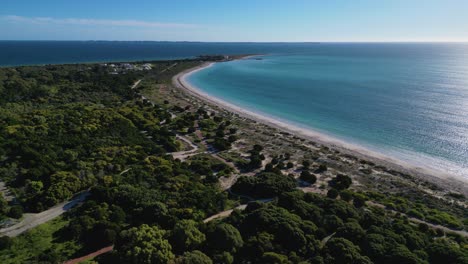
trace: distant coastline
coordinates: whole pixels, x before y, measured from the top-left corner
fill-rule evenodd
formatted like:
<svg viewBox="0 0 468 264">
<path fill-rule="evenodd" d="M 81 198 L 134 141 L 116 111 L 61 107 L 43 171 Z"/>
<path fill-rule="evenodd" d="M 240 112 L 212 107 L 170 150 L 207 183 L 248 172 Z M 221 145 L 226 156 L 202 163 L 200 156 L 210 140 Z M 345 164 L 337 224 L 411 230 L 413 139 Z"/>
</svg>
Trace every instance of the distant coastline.
<svg viewBox="0 0 468 264">
<path fill-rule="evenodd" d="M 318 46 L 318 43 L 283 43 L 279 42 L 271 43 L 239 42 L 232 42 L 228 43 L 222 42 L 170 41 L 69 41 L 28 40 L 21 41 L 15 40 L 0 40 L 0 67 L 35 66 L 69 64 L 96 63 L 121 62 L 161 61 L 170 60 L 181 60 L 189 58 L 195 58 L 202 54 L 229 54 L 234 55 L 268 53 L 279 53 L 291 51 L 300 51 L 306 48 Z"/>
<path fill-rule="evenodd" d="M 468 179 L 452 174 L 404 161 L 369 149 L 365 147 L 350 143 L 322 133 L 312 130 L 314 129 L 300 127 L 287 121 L 276 117 L 272 117 L 262 113 L 252 111 L 235 105 L 224 100 L 206 93 L 186 80 L 189 76 L 197 72 L 213 66 L 217 62 L 208 62 L 201 65 L 182 72 L 173 77 L 173 83 L 177 88 L 181 89 L 198 98 L 210 104 L 243 117 L 295 135 L 300 137 L 360 158 L 374 162 L 395 170 L 448 187 L 453 186 L 460 187 L 460 183 L 465 192 L 468 192 L 466 186 Z M 246 59 L 256 57 L 255 56 L 247 56 L 237 59 Z"/>
<path fill-rule="evenodd" d="M 154 41 L 88 41 L 14 40 L 0 40 L 0 67 L 8 67 L 40 65 L 75 64 L 86 63 L 129 62 L 154 61 L 193 58 L 202 54 L 259 54 L 263 53 L 274 54 L 301 53 L 306 50 L 330 47 L 340 47 L 351 45 L 358 47 L 363 46 L 396 46 L 409 47 L 417 45 L 434 45 L 430 43 L 374 43 L 356 42 L 352 43 L 338 42 L 226 42 Z M 466 43 L 455 43 L 450 45 L 464 47 Z"/>
</svg>

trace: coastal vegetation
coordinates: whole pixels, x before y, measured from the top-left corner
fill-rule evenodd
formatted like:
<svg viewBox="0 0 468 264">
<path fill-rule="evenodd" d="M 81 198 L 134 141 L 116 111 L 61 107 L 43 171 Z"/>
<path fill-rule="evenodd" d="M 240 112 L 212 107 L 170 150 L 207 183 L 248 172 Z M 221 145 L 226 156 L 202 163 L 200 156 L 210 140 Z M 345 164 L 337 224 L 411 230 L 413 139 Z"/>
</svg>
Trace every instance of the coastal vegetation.
<svg viewBox="0 0 468 264">
<path fill-rule="evenodd" d="M 316 152 L 297 152 L 303 145 L 286 148 L 286 142 L 304 142 L 285 135 L 281 139 L 281 151 L 274 152 L 268 140 L 248 141 L 255 138 L 241 122 L 209 107 L 189 101 L 178 92 L 171 94 L 171 78 L 177 73 L 200 64 L 202 57 L 196 60 L 153 62 L 149 71 L 123 71 L 113 75 L 108 66 L 94 64 L 7 68 L 0 69 L 0 179 L 5 182 L 14 197 L 0 200 L 0 215 L 2 219 L 21 218 L 23 212 L 41 212 L 82 192 L 90 192 L 85 201 L 59 217 L 13 238 L 0 237 L 0 259 L 2 263 L 21 263 L 30 262 L 59 263 L 113 245 L 114 250 L 93 259 L 99 263 L 458 263 L 468 263 L 468 244 L 466 236 L 433 227 L 431 223 L 458 230 L 466 228 L 466 209 L 454 203 L 450 207 L 445 200 L 428 197 L 427 193 L 403 194 L 375 188 L 364 189 L 365 178 L 357 178 L 354 171 L 338 172 L 335 160 L 341 156 L 327 148 L 315 147 Z M 377 164 L 356 162 L 360 169 L 371 170 L 362 177 L 370 177 Z M 193 146 L 180 138 L 189 139 L 200 151 L 193 152 Z M 230 212 L 214 220 L 208 217 L 224 212 Z M 268 131 L 252 126 L 260 134 L 269 135 Z M 464 197 L 455 194 L 452 198 L 464 203 Z M 222 181 L 235 179 L 223 188 Z"/>
</svg>

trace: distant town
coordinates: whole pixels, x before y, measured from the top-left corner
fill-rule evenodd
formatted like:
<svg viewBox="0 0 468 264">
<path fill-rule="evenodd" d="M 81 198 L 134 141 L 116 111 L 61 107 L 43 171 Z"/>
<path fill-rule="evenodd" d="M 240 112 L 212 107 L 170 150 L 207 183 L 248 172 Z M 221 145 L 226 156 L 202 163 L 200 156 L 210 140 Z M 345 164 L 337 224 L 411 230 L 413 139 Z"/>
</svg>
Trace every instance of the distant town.
<svg viewBox="0 0 468 264">
<path fill-rule="evenodd" d="M 109 69 L 109 73 L 112 74 L 118 74 L 125 73 L 129 71 L 144 71 L 151 70 L 152 68 L 152 64 L 150 63 L 139 64 L 135 63 L 111 63 L 109 64 L 105 63 L 100 65 Z"/>
</svg>

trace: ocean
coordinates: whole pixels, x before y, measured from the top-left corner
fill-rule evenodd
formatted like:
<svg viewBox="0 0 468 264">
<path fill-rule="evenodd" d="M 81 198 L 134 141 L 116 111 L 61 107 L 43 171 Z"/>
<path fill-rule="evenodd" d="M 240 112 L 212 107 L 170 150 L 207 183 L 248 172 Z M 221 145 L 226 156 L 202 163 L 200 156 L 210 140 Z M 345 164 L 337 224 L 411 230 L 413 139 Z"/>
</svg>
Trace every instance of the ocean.
<svg viewBox="0 0 468 264">
<path fill-rule="evenodd" d="M 192 58 L 201 55 L 226 54 L 233 54 L 288 53 L 303 52 L 308 50 L 310 46 L 316 44 L 304 43 L 213 43 L 191 42 L 163 42 L 141 41 L 0 41 L 0 66 L 42 65 L 51 64 L 88 63 L 95 62 L 123 62 L 149 60 L 166 60 Z"/>
<path fill-rule="evenodd" d="M 417 166 L 436 170 L 468 179 L 468 45 L 464 44 L 325 44 L 313 45 L 305 52 L 279 53 L 248 59 L 217 64 L 189 76 L 187 81 L 204 92 L 238 106 L 284 120 L 292 124 L 318 132 Z"/>
<path fill-rule="evenodd" d="M 274 117 L 404 161 L 468 178 L 468 44 L 404 43 L 209 43 L 187 42 L 123 42 L 101 41 L 0 41 L 0 66 L 36 65 L 69 63 L 162 60 L 189 58 L 207 54 L 267 54 L 259 58 L 220 63 L 191 75 L 187 80 L 202 91 L 236 105 Z"/>
</svg>

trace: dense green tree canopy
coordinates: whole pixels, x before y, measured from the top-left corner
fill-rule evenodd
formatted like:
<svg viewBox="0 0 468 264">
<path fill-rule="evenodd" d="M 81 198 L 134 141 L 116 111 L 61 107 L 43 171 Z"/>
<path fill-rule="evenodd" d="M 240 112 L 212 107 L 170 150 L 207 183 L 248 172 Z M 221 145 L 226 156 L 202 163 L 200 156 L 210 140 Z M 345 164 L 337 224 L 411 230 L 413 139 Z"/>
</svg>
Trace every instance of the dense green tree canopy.
<svg viewBox="0 0 468 264">
<path fill-rule="evenodd" d="M 180 220 L 173 228 L 171 236 L 171 241 L 176 251 L 183 252 L 200 247 L 205 240 L 205 234 L 200 232 L 195 221 L 191 220 Z"/>
<path fill-rule="evenodd" d="M 166 231 L 162 230 L 155 226 L 149 226 L 145 224 L 139 227 L 135 227 L 128 230 L 122 231 L 116 244 L 116 248 L 124 261 L 127 263 L 166 263 L 174 258 L 174 254 L 172 252 L 172 248 L 167 239 L 165 239 Z"/>
</svg>

